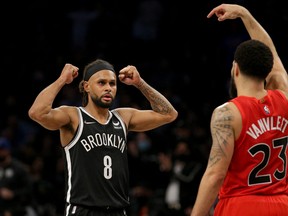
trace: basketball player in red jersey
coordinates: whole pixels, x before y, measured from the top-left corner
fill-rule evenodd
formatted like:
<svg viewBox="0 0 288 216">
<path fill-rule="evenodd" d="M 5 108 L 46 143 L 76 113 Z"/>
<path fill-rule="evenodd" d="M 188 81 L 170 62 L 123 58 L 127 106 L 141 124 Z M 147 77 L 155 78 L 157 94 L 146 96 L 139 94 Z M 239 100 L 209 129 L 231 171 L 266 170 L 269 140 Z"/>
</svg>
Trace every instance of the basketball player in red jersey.
<svg viewBox="0 0 288 216">
<path fill-rule="evenodd" d="M 288 215 L 288 197 L 287 193 L 288 185 L 287 169 L 288 133 L 288 88 L 287 73 L 276 51 L 274 44 L 266 31 L 251 14 L 247 9 L 239 5 L 231 4 L 221 4 L 213 9 L 206 17 L 210 18 L 215 14 L 220 22 L 229 19 L 241 19 L 251 39 L 241 43 L 236 49 L 231 71 L 231 85 L 230 92 L 233 99 L 216 108 L 212 115 L 210 125 L 212 140 L 212 145 L 206 170 L 201 181 L 196 201 L 190 216 L 207 216 L 215 201 L 218 197 L 213 216 L 281 216 Z"/>
</svg>

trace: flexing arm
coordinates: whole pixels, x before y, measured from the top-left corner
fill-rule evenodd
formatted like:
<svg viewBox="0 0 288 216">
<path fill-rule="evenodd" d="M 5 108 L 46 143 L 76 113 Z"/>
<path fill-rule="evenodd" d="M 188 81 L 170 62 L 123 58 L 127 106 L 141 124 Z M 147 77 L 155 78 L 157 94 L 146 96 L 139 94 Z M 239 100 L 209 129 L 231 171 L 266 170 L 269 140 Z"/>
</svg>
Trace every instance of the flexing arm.
<svg viewBox="0 0 288 216">
<path fill-rule="evenodd" d="M 30 108 L 28 114 L 30 118 L 37 122 L 44 127 L 51 130 L 56 130 L 65 125 L 69 123 L 69 117 L 67 113 L 60 108 L 52 109 L 52 105 L 57 95 L 62 88 L 66 84 L 70 84 L 78 75 L 78 68 L 70 64 L 66 64 L 63 69 L 59 78 L 39 93 L 34 102 Z"/>
<path fill-rule="evenodd" d="M 163 95 L 153 88 L 148 84 L 141 78 L 139 73 L 135 67 L 130 65 L 119 71 L 119 77 L 120 81 L 128 85 L 132 85 L 139 89 L 146 98 L 150 103 L 152 110 L 138 110 L 132 109 L 129 111 L 133 112 L 129 122 L 129 130 L 140 131 L 149 130 L 170 122 L 174 121 L 177 117 L 178 113 L 172 105 Z"/>
<path fill-rule="evenodd" d="M 287 93 L 288 93 L 288 82 L 287 73 L 279 57 L 273 42 L 271 38 L 264 28 L 260 24 L 252 15 L 247 9 L 239 5 L 231 4 L 221 4 L 213 9 L 207 16 L 209 19 L 214 14 L 217 16 L 219 21 L 223 21 L 227 19 L 232 19 L 241 18 L 242 21 L 247 31 L 251 38 L 257 40 L 261 41 L 267 45 L 271 50 L 273 54 L 274 60 L 274 64 L 272 70 L 266 79 L 266 89 L 280 89 Z"/>
</svg>

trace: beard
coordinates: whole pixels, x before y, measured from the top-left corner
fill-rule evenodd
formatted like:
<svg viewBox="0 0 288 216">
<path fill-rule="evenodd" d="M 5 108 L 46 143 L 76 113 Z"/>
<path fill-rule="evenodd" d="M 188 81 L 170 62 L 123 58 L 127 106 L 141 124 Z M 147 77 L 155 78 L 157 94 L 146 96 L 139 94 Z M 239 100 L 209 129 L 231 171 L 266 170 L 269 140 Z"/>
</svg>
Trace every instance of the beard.
<svg viewBox="0 0 288 216">
<path fill-rule="evenodd" d="M 114 101 L 114 98 L 112 98 L 111 102 L 104 102 L 100 99 L 103 97 L 91 97 L 92 100 L 95 105 L 100 107 L 103 108 L 110 108 L 112 105 Z"/>
<path fill-rule="evenodd" d="M 230 98 L 232 99 L 236 97 L 237 97 L 237 89 L 235 83 L 233 75 L 230 80 L 229 93 Z"/>
</svg>

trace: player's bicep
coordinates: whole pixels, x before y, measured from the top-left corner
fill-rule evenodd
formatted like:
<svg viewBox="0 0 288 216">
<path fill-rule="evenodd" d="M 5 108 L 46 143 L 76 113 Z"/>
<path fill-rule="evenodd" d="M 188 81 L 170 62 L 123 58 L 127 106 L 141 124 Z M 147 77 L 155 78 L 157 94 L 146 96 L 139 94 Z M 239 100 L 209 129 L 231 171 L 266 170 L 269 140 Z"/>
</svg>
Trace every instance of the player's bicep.
<svg viewBox="0 0 288 216">
<path fill-rule="evenodd" d="M 66 125 L 70 123 L 70 118 L 68 110 L 62 107 L 57 108 L 53 109 L 47 114 L 42 116 L 41 121 L 38 121 L 39 123 L 40 124 L 47 129 L 52 130 L 57 130 Z"/>
<path fill-rule="evenodd" d="M 163 125 L 170 121 L 169 120 L 166 115 L 163 115 L 156 112 L 152 110 L 140 110 L 132 108 L 121 108 L 117 109 L 117 111 L 120 115 L 124 121 L 129 131 L 133 131 L 138 132 L 151 130 Z"/>
<path fill-rule="evenodd" d="M 211 133 L 212 139 L 212 145 L 209 158 L 208 165 L 210 167 L 220 165 L 222 170 L 226 172 L 230 163 L 233 154 L 234 146 L 234 137 L 233 122 L 235 117 L 233 116 L 233 112 L 226 103 L 225 105 L 219 107 L 215 109 L 212 115 L 210 126 Z"/>
<path fill-rule="evenodd" d="M 154 129 L 167 123 L 166 116 L 158 113 L 151 110 L 136 110 L 133 114 L 130 122 L 129 129 L 133 131 L 145 131 Z"/>
</svg>

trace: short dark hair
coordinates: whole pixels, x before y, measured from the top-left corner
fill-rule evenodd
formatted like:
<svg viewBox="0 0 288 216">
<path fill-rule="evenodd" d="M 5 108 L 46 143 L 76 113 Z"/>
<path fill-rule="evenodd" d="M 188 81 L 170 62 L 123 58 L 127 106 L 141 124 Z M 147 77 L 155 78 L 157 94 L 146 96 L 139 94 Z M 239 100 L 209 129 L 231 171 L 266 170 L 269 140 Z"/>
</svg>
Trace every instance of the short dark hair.
<svg viewBox="0 0 288 216">
<path fill-rule="evenodd" d="M 101 70 L 110 70 L 114 72 L 115 74 L 115 71 L 113 65 L 109 63 L 109 62 L 102 59 L 96 59 L 96 60 L 86 65 L 84 69 L 83 75 L 83 79 L 84 81 L 88 81 L 91 76 Z"/>
<path fill-rule="evenodd" d="M 234 54 L 234 59 L 237 64 L 238 64 L 239 68 L 243 74 L 262 80 L 266 80 L 265 79 L 272 69 L 273 65 L 273 61 L 274 61 L 272 52 L 268 46 L 259 40 L 251 39 L 241 43 L 236 49 L 235 53 Z"/>
</svg>

